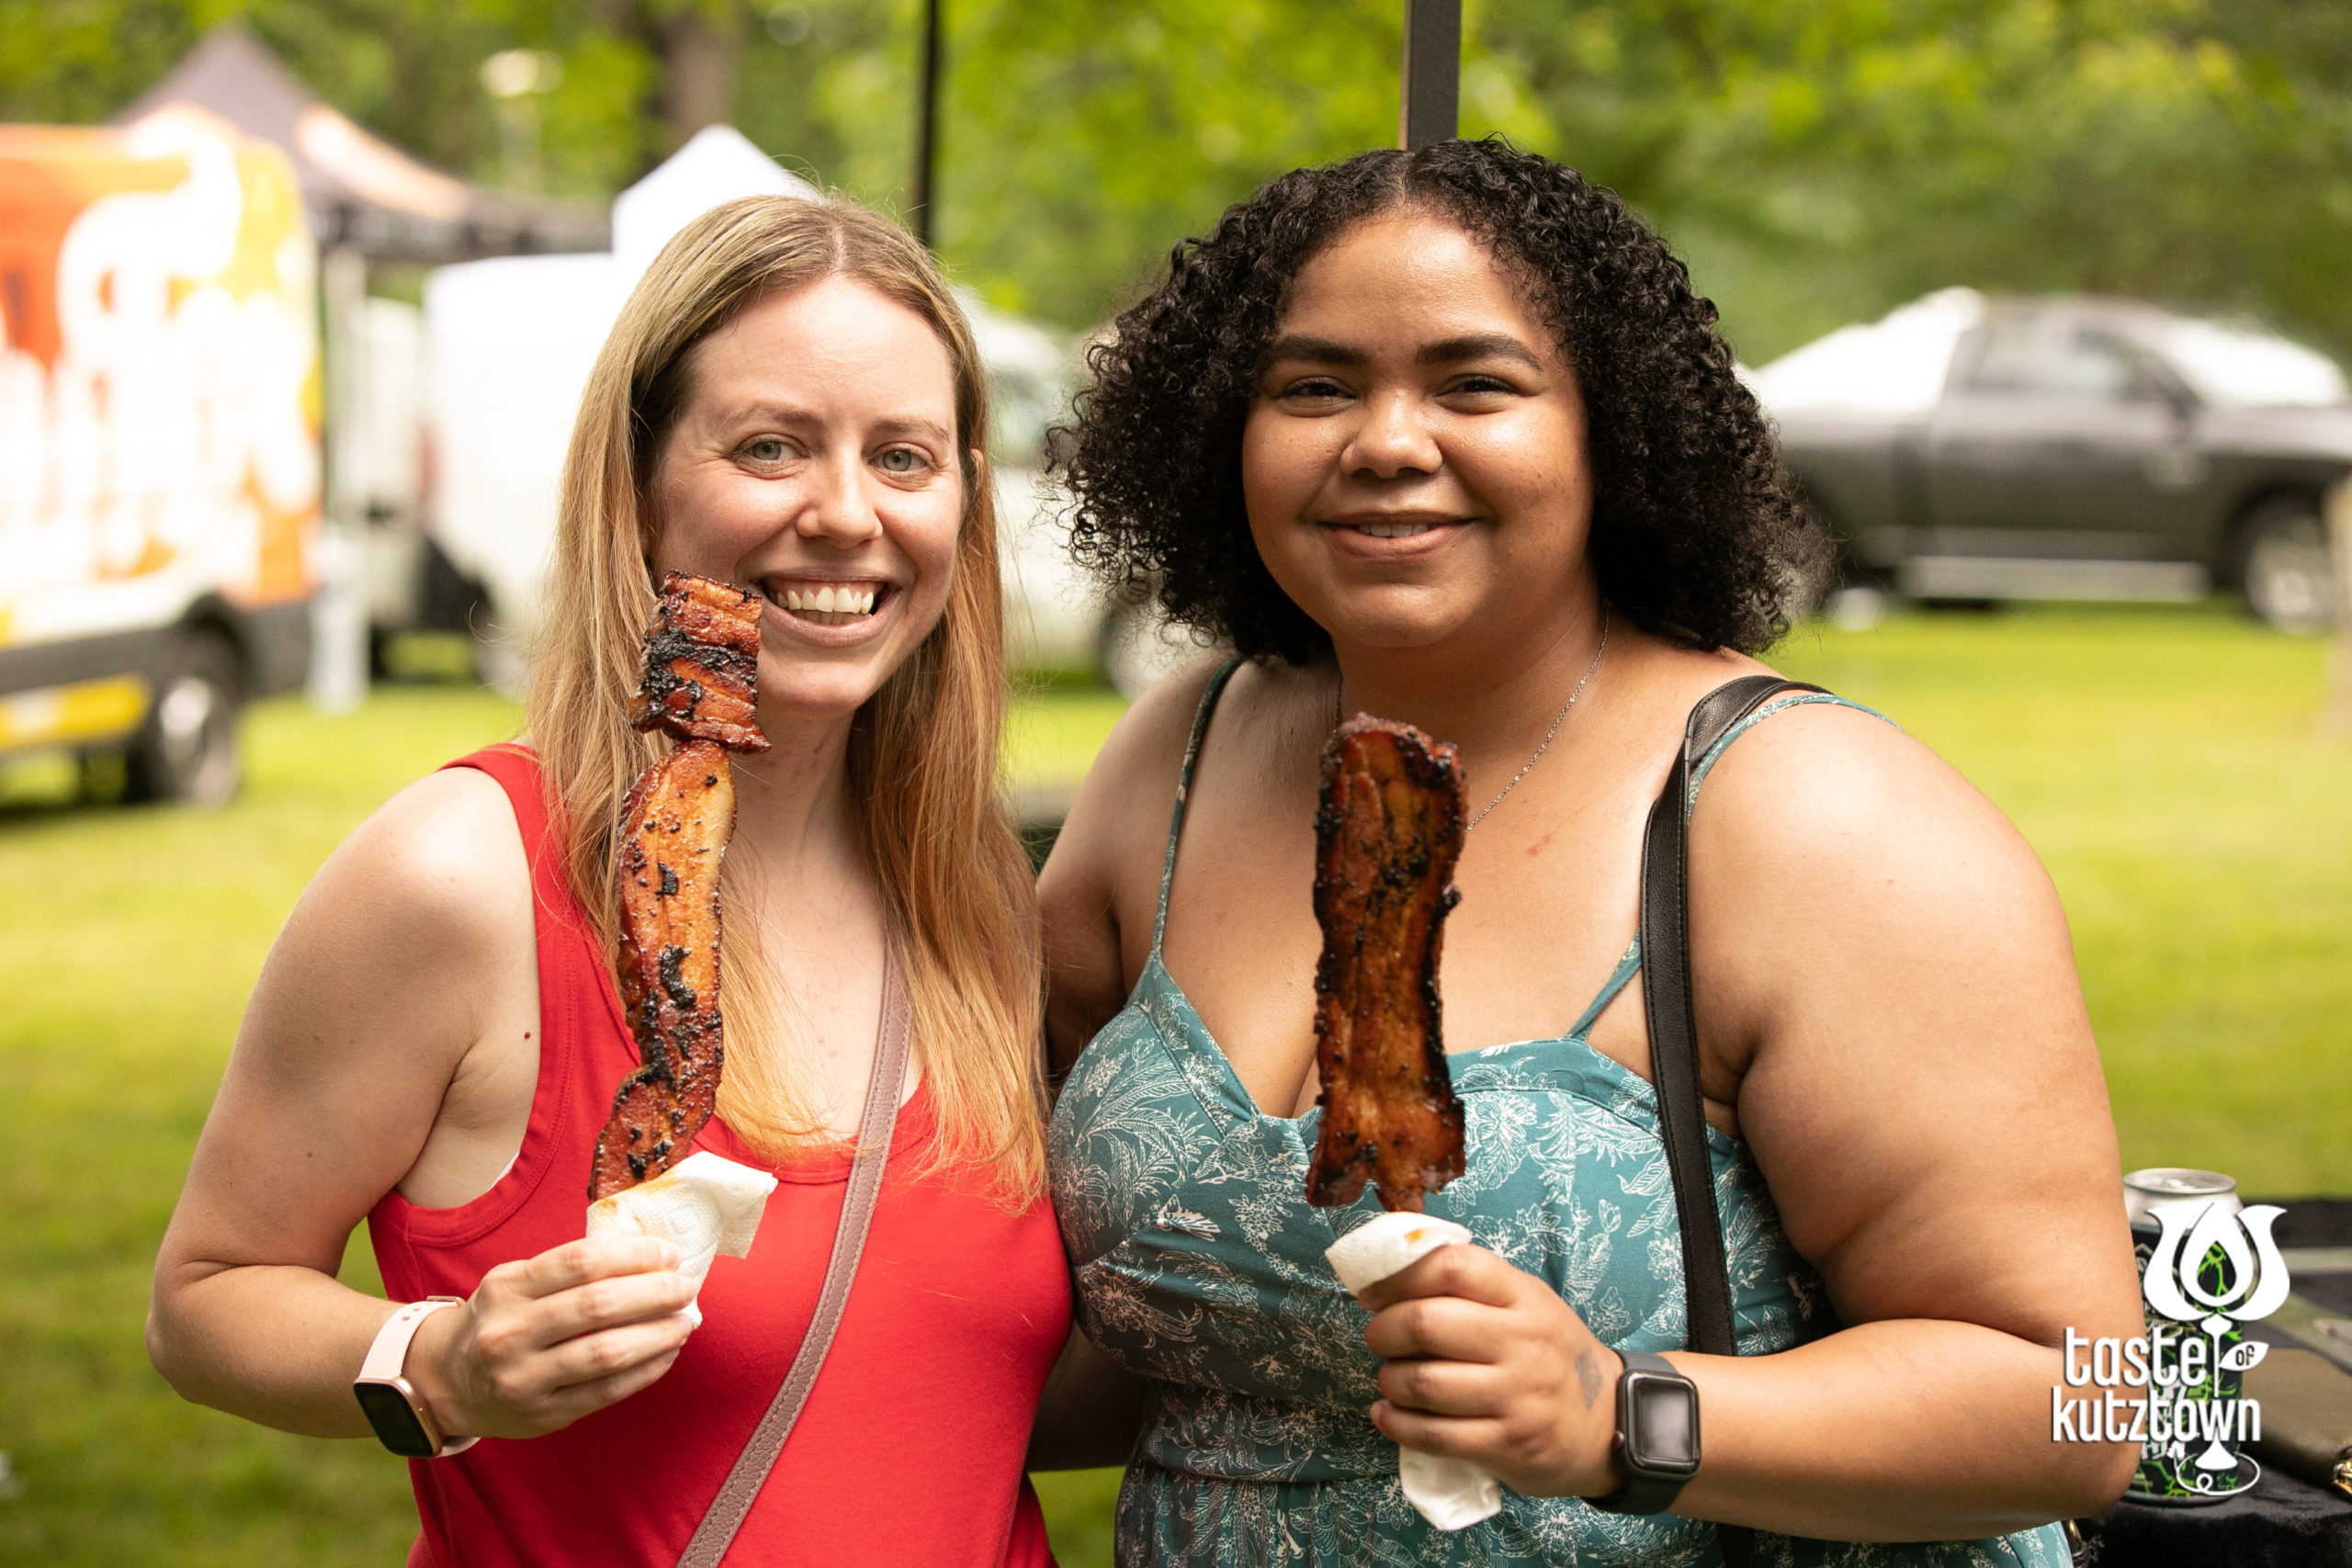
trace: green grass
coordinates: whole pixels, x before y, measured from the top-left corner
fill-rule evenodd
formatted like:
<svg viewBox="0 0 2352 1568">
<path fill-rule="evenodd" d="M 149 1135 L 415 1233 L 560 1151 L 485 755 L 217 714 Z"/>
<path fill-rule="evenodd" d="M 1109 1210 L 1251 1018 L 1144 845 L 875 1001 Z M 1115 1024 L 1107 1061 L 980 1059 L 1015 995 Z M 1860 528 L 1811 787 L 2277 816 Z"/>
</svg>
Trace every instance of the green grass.
<svg viewBox="0 0 2352 1568">
<path fill-rule="evenodd" d="M 2222 610 L 2076 612 L 1896 617 L 1866 633 L 1803 630 L 1774 657 L 1782 669 L 1880 708 L 1948 758 L 2012 818 L 2049 866 L 2068 912 L 2108 1077 L 2127 1168 L 2176 1164 L 2232 1171 L 2245 1191 L 2275 1195 L 2352 1193 L 2352 742 L 2319 734 L 2327 645 L 2266 632 Z"/>
<path fill-rule="evenodd" d="M 370 1445 L 292 1438 L 180 1403 L 147 1366 L 139 1335 L 151 1261 L 255 970 L 299 889 L 340 838 L 390 792 L 440 761 L 512 731 L 515 710 L 491 694 L 452 687 L 387 689 L 350 718 L 323 719 L 289 702 L 262 705 L 248 720 L 249 785 L 220 813 L 48 806 L 69 782 L 62 769 L 33 763 L 0 773 L 0 1063 L 14 1149 L 0 1233 L 0 1445 L 26 1478 L 22 1497 L 0 1503 L 0 1561 L 80 1568 L 136 1562 L 395 1564 L 414 1530 L 403 1471 Z M 1954 761 L 2017 820 L 2051 865 L 2070 910 L 2129 1163 L 2210 1165 L 2267 1193 L 2352 1191 L 2352 746 L 2315 736 L 2324 647 L 2269 635 L 2221 613 L 2068 613 L 1897 618 L 1865 633 L 1807 628 L 1779 657 L 1782 666 L 1880 707 Z M 1120 708 L 1102 693 L 1062 688 L 1025 703 L 1008 737 L 1015 782 L 1069 784 Z M 1040 1477 L 1057 1549 L 1070 1566 L 1106 1563 L 1114 1472 Z M 345 1262 L 355 1285 L 376 1285 L 363 1241 Z"/>
</svg>

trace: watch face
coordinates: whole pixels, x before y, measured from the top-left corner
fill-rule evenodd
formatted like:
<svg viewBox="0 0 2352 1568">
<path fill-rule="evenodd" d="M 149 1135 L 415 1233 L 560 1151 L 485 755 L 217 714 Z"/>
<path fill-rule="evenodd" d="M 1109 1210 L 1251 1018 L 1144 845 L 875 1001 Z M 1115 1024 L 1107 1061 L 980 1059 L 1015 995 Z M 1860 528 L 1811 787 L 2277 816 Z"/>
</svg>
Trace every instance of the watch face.
<svg viewBox="0 0 2352 1568">
<path fill-rule="evenodd" d="M 1693 1386 L 1680 1379 L 1631 1371 L 1628 1376 L 1632 1418 L 1626 1438 L 1628 1464 L 1642 1470 L 1682 1476 L 1696 1473 L 1700 1461 L 1697 1392 Z"/>
<path fill-rule="evenodd" d="M 413 1458 L 430 1458 L 435 1446 L 415 1412 L 401 1390 L 388 1383 L 356 1382 L 353 1390 L 370 1425 L 386 1448 L 395 1454 Z"/>
</svg>

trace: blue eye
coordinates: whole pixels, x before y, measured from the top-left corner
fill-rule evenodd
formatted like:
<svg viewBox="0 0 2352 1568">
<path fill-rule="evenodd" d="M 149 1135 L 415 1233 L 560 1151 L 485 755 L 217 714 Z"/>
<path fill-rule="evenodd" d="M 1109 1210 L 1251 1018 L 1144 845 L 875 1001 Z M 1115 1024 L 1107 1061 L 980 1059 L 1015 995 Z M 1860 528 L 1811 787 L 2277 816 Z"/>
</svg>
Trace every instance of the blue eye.
<svg viewBox="0 0 2352 1568">
<path fill-rule="evenodd" d="M 788 454 L 787 444 L 778 437 L 763 437 L 747 444 L 743 450 L 744 455 L 756 462 L 766 463 L 781 462 Z"/>
<path fill-rule="evenodd" d="M 925 463 L 922 454 L 911 448 L 903 446 L 888 449 L 879 456 L 877 462 L 886 471 L 893 474 L 905 475 L 916 472 Z"/>
</svg>

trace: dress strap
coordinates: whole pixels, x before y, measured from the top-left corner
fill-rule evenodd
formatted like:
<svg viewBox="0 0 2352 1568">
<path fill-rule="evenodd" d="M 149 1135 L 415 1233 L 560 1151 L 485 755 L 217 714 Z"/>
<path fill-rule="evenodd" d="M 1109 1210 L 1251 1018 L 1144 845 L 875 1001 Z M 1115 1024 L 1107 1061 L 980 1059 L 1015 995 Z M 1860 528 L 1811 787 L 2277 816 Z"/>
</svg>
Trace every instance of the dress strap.
<svg viewBox="0 0 2352 1568">
<path fill-rule="evenodd" d="M 1582 1040 L 1600 1016 L 1640 970 L 1642 966 L 1641 939 L 1638 931 L 1604 985 L 1567 1032 L 1567 1039 Z"/>
<path fill-rule="evenodd" d="M 1730 745 L 1757 723 L 1787 707 L 1810 704 L 1827 704 L 1854 708 L 1892 725 L 1893 720 L 1860 703 L 1818 690 L 1793 686 L 1770 698 L 1728 728 L 1707 748 L 1691 770 L 1685 795 L 1684 812 L 1686 823 L 1693 810 L 1700 785 Z M 1566 1038 L 1582 1039 L 1620 993 L 1642 969 L 1644 961 L 1642 939 L 1638 930 L 1611 975 L 1566 1034 Z"/>
<path fill-rule="evenodd" d="M 1237 655 L 1219 669 L 1204 689 L 1193 723 L 1178 780 L 1158 900 L 1151 950 L 1153 958 L 1159 956 L 1168 913 L 1178 846 L 1184 818 L 1190 784 L 1209 721 L 1225 686 L 1245 660 Z"/>
<path fill-rule="evenodd" d="M 1831 705 L 1857 709 L 1894 727 L 1894 721 L 1862 704 L 1815 688 L 1793 682 L 1735 722 L 1709 745 L 1691 768 L 1683 805 L 1686 823 L 1692 813 L 1700 786 L 1733 742 L 1759 722 L 1789 707 L 1810 705 Z"/>
</svg>

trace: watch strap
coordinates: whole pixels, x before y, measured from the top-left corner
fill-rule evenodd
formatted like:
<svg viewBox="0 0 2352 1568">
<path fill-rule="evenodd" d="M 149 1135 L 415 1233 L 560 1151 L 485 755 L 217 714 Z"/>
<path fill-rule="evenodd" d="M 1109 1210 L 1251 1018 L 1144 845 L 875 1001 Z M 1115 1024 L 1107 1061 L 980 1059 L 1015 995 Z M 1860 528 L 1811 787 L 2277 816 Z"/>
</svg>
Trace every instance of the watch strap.
<svg viewBox="0 0 2352 1568">
<path fill-rule="evenodd" d="M 432 1296 L 403 1305 L 381 1325 L 367 1353 L 356 1382 L 388 1384 L 398 1387 L 424 1420 L 426 1431 L 440 1438 L 433 1457 L 446 1457 L 464 1450 L 479 1440 L 473 1437 L 450 1438 L 441 1434 L 437 1421 L 433 1421 L 422 1397 L 404 1378 L 404 1364 L 412 1341 L 424 1319 L 441 1309 L 466 1304 L 463 1297 Z"/>
<path fill-rule="evenodd" d="M 1624 1367 L 1618 1385 L 1615 1450 L 1627 1479 L 1616 1492 L 1601 1497 L 1585 1499 L 1591 1506 L 1603 1511 L 1631 1515 L 1657 1515 L 1669 1508 L 1690 1477 L 1645 1472 L 1634 1468 L 1628 1437 L 1634 1408 L 1627 1383 L 1634 1372 L 1672 1379 L 1689 1385 L 1690 1380 L 1661 1356 L 1635 1349 L 1619 1352 Z"/>
</svg>

